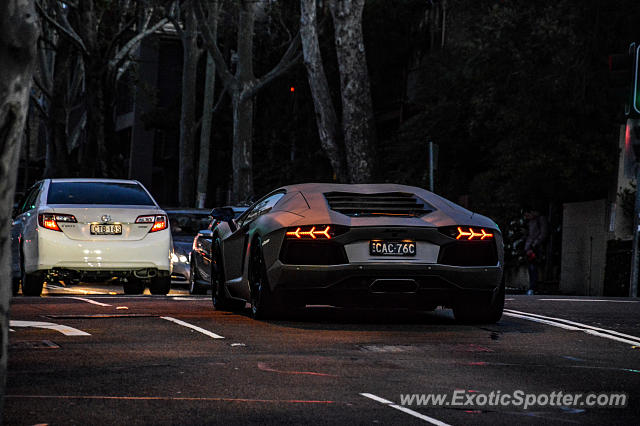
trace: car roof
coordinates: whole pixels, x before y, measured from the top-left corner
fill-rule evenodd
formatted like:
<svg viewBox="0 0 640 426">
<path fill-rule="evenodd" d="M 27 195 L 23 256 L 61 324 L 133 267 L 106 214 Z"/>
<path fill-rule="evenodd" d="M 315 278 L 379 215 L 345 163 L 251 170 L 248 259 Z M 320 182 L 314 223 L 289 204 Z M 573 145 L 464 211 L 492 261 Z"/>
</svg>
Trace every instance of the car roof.
<svg viewBox="0 0 640 426">
<path fill-rule="evenodd" d="M 61 182 L 76 182 L 83 183 L 87 182 L 92 183 L 119 183 L 136 184 L 140 183 L 136 180 L 118 179 L 100 178 L 54 178 L 49 180 L 56 183 Z"/>
<path fill-rule="evenodd" d="M 333 192 L 344 192 L 368 194 L 387 192 L 407 192 L 417 194 L 427 191 L 421 188 L 412 186 L 388 183 L 376 184 L 346 184 L 324 183 L 303 183 L 282 187 L 280 190 L 284 189 L 288 192 L 294 192 L 299 191 L 307 194 Z"/>
</svg>

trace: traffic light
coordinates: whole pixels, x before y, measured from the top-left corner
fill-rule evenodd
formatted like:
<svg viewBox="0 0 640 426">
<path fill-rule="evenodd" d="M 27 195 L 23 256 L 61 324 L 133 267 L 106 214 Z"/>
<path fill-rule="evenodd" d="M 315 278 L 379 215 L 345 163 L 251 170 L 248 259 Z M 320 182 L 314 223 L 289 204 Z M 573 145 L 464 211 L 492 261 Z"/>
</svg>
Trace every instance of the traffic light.
<svg viewBox="0 0 640 426">
<path fill-rule="evenodd" d="M 610 83 L 610 87 L 618 94 L 620 99 L 624 99 L 625 107 L 625 115 L 632 117 L 640 117 L 640 87 L 639 76 L 640 44 L 634 43 L 630 43 L 628 54 L 613 54 L 609 56 Z"/>
</svg>

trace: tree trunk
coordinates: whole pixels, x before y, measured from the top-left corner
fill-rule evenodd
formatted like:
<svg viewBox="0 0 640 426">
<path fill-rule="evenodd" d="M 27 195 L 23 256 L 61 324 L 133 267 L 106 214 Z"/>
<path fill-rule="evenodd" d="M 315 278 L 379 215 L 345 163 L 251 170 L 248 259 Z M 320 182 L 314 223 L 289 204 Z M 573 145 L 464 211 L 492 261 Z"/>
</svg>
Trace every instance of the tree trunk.
<svg viewBox="0 0 640 426">
<path fill-rule="evenodd" d="M 93 69 L 87 72 L 87 83 L 85 96 L 87 105 L 87 131 L 88 137 L 81 151 L 81 165 L 83 177 L 102 177 L 106 175 L 105 162 L 104 113 L 105 109 L 102 80 L 102 72 L 94 68 L 100 64 L 91 64 Z"/>
<path fill-rule="evenodd" d="M 248 201 L 253 195 L 252 160 L 253 118 L 253 97 L 247 94 L 254 79 L 253 66 L 253 44 L 255 17 L 252 0 L 244 0 L 240 8 L 238 25 L 237 44 L 238 59 L 236 76 L 238 84 L 236 92 L 233 96 L 233 151 L 232 156 L 233 178 L 233 185 L 232 202 Z"/>
<path fill-rule="evenodd" d="M 232 155 L 233 179 L 231 199 L 232 204 L 240 202 L 250 201 L 253 195 L 252 156 L 253 111 L 253 98 L 242 100 L 240 96 L 234 96 L 233 103 L 233 148 Z"/>
<path fill-rule="evenodd" d="M 203 110 L 200 143 L 200 149 L 198 169 L 197 194 L 197 208 L 205 208 L 206 197 L 208 186 L 209 165 L 210 153 L 210 143 L 213 114 L 215 86 L 216 68 L 212 55 L 208 52 L 207 56 Z M 209 23 L 213 38 L 217 39 L 218 2 L 215 0 L 209 9 Z"/>
<path fill-rule="evenodd" d="M 213 35 L 202 4 L 202 0 L 195 0 L 196 10 L 199 23 L 202 30 L 203 40 L 208 51 L 213 57 L 216 64 L 216 70 L 232 100 L 234 134 L 233 138 L 232 157 L 233 181 L 230 202 L 234 203 L 251 199 L 253 195 L 252 161 L 253 117 L 254 97 L 261 89 L 278 76 L 285 72 L 298 61 L 299 57 L 298 51 L 300 38 L 296 36 L 291 42 L 277 65 L 259 79 L 254 78 L 253 67 L 253 44 L 255 17 L 255 8 L 264 7 L 263 3 L 258 3 L 254 0 L 242 0 L 239 6 L 239 16 L 237 28 L 237 66 L 235 75 L 231 73 Z"/>
<path fill-rule="evenodd" d="M 69 86 L 69 70 L 72 65 L 74 54 L 70 43 L 60 43 L 57 49 L 53 82 L 53 88 L 51 95 L 48 124 L 49 130 L 49 138 L 47 138 L 46 167 L 42 176 L 47 178 L 56 177 L 68 177 L 69 170 L 68 151 L 67 147 L 68 137 L 67 127 L 69 110 L 68 106 L 67 97 Z"/>
<path fill-rule="evenodd" d="M 106 175 L 106 156 L 104 129 L 104 113 L 105 109 L 104 96 L 104 81 L 106 69 L 98 43 L 98 15 L 94 0 L 84 0 L 78 3 L 77 14 L 72 14 L 78 29 L 77 33 L 83 41 L 88 52 L 83 56 L 86 73 L 86 83 L 85 98 L 87 114 L 87 140 L 81 149 L 80 160 L 82 175 L 86 177 L 102 177 Z"/>
<path fill-rule="evenodd" d="M 316 0 L 301 0 L 301 36 L 304 62 L 315 108 L 316 120 L 321 145 L 332 166 L 335 178 L 340 182 L 347 182 L 347 176 L 344 163 L 344 154 L 340 146 L 338 136 L 339 131 L 336 113 L 331 97 L 328 83 L 324 69 L 319 44 L 317 28 L 316 7 Z"/>
<path fill-rule="evenodd" d="M 39 32 L 39 27 L 33 1 L 19 0 L 5 0 L 0 3 L 0 77 L 0 142 L 0 419 L 3 415 L 8 349 L 9 312 L 11 293 L 11 256 L 10 227 L 21 143 L 24 137 L 23 131 L 29 104 L 29 95 L 36 56 L 36 44 Z"/>
<path fill-rule="evenodd" d="M 187 3 L 184 12 L 185 28 L 182 35 L 183 53 L 182 98 L 179 149 L 179 171 L 178 194 L 180 206 L 194 207 L 195 203 L 194 194 L 195 186 L 194 163 L 195 139 L 196 132 L 195 127 L 195 94 L 196 88 L 197 66 L 199 51 L 197 44 L 196 21 L 191 3 Z"/>
<path fill-rule="evenodd" d="M 335 42 L 341 85 L 342 113 L 342 124 L 348 170 L 348 175 L 350 183 L 363 183 L 370 182 L 372 177 L 372 165 L 371 148 L 375 143 L 376 132 L 374 123 L 370 87 L 362 29 L 362 16 L 365 0 L 333 0 L 329 3 L 335 30 Z"/>
</svg>

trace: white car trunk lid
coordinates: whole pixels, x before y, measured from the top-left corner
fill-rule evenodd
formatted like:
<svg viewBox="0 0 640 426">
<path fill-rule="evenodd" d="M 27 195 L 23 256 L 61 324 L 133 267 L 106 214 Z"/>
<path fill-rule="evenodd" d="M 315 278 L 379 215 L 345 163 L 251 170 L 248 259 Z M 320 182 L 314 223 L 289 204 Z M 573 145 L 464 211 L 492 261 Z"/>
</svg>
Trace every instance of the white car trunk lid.
<svg viewBox="0 0 640 426">
<path fill-rule="evenodd" d="M 146 236 L 154 223 L 136 223 L 136 219 L 141 216 L 165 214 L 160 210 L 147 207 L 120 207 L 116 208 L 108 206 L 103 207 L 53 206 L 51 213 L 73 215 L 78 223 L 63 222 L 59 221 L 58 225 L 63 233 L 72 240 L 116 240 L 120 241 L 135 240 L 141 240 Z M 121 233 L 101 235 L 96 233 L 92 233 L 92 225 L 121 225 Z M 115 227 L 111 227 L 108 232 L 113 232 Z M 97 232 L 105 232 L 104 228 Z"/>
</svg>

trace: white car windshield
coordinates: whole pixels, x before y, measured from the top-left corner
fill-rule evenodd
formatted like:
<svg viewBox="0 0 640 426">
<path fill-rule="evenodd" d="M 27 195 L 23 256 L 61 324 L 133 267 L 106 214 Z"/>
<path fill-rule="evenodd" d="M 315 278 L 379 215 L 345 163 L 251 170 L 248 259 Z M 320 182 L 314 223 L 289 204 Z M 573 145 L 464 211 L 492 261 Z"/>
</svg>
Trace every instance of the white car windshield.
<svg viewBox="0 0 640 426">
<path fill-rule="evenodd" d="M 154 202 L 140 185 L 134 183 L 114 182 L 52 182 L 49 187 L 47 198 L 47 204 L 89 204 L 112 205 L 140 205 L 155 206 Z"/>
</svg>

